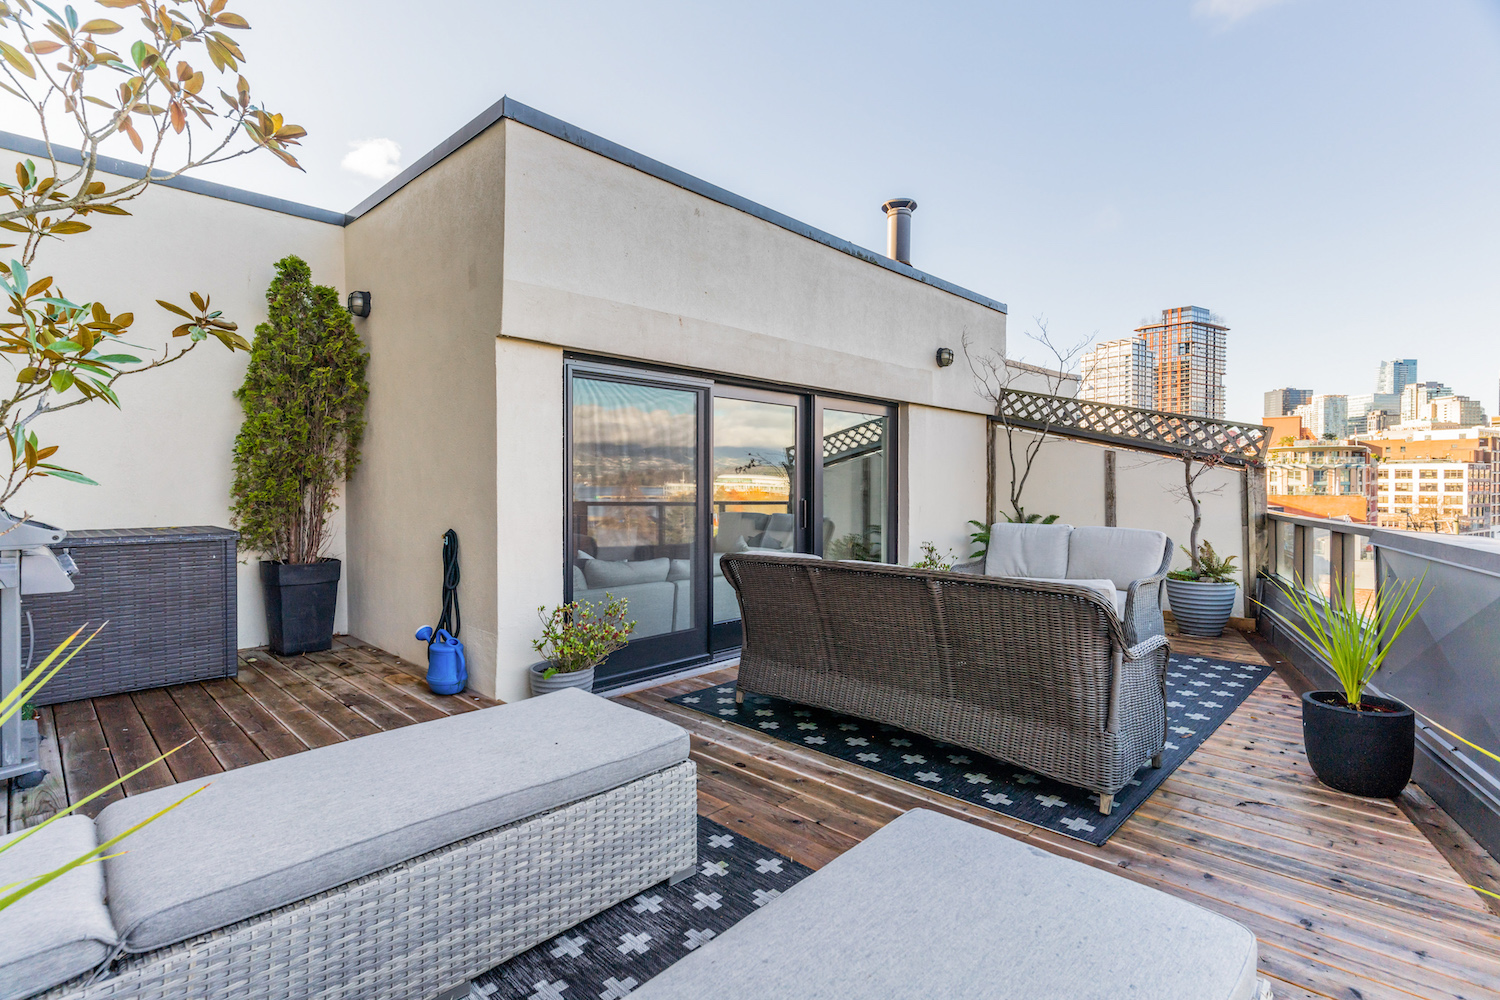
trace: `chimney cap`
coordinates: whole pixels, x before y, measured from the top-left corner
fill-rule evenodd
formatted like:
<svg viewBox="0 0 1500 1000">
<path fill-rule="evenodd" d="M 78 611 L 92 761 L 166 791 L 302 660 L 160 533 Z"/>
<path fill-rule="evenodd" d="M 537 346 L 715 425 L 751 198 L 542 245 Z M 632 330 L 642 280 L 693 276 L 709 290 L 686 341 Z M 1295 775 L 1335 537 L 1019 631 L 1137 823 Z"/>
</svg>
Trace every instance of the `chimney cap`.
<svg viewBox="0 0 1500 1000">
<path fill-rule="evenodd" d="M 888 214 L 894 209 L 900 209 L 915 210 L 917 207 L 917 202 L 909 198 L 893 198 L 882 205 L 883 210 Z"/>
</svg>

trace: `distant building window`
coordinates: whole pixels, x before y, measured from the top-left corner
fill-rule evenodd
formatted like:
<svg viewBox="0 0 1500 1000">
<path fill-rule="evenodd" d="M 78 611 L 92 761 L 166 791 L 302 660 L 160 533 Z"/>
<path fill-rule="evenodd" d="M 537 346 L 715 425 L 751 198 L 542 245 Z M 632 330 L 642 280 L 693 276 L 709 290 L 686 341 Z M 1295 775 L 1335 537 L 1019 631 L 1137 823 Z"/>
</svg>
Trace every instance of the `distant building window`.
<svg viewBox="0 0 1500 1000">
<path fill-rule="evenodd" d="M 1399 479 L 1412 479 L 1412 473 L 1410 469 L 1400 469 L 1395 472 L 1395 477 Z"/>
</svg>

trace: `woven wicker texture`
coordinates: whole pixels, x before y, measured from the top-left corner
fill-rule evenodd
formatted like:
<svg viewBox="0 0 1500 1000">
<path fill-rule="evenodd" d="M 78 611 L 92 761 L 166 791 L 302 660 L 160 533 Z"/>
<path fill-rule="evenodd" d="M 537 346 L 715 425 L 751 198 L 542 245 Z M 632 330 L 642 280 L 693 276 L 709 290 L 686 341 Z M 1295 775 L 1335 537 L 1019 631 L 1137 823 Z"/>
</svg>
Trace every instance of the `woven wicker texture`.
<svg viewBox="0 0 1500 1000">
<path fill-rule="evenodd" d="M 111 977 L 90 985 L 68 984 L 41 995 L 37 1000 L 197 1000 L 222 997 L 237 1000 L 354 1000 L 423 1000 L 466 981 L 595 914 L 696 863 L 696 767 L 686 761 L 592 797 L 468 839 L 289 906 L 174 946 L 118 962 Z"/>
<path fill-rule="evenodd" d="M 236 532 L 214 527 L 115 529 L 71 532 L 54 551 L 69 551 L 79 566 L 71 593 L 27 596 L 23 608 L 32 615 L 37 655 L 44 655 L 85 622 L 110 624 L 44 688 L 36 702 L 49 704 L 235 675 L 237 671 Z"/>
<path fill-rule="evenodd" d="M 724 573 L 739 594 L 744 632 L 738 680 L 741 689 L 885 723 L 984 753 L 1101 794 L 1116 794 L 1164 746 L 1166 733 L 1165 674 L 1168 652 L 1158 610 L 1131 614 L 1131 632 L 1154 625 L 1156 632 L 1133 643 L 1111 606 L 1085 587 L 858 563 L 797 560 L 733 553 L 723 556 Z M 1146 581 L 1131 590 L 1144 605 L 1160 588 Z"/>
</svg>

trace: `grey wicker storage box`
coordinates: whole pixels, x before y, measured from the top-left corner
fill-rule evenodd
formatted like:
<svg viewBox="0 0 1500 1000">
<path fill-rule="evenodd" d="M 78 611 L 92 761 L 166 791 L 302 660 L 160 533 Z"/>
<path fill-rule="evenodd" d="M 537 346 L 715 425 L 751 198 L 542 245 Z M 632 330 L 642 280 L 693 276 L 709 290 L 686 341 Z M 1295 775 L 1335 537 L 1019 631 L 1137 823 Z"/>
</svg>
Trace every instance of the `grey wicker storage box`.
<svg viewBox="0 0 1500 1000">
<path fill-rule="evenodd" d="M 34 627 L 34 657 L 38 661 L 82 623 L 110 624 L 41 691 L 36 703 L 49 704 L 236 675 L 237 667 L 236 557 L 238 533 L 226 528 L 201 527 L 83 530 L 71 533 L 53 550 L 70 553 L 78 565 L 71 593 L 30 596 L 22 604 Z M 31 643 L 23 631 L 23 652 Z"/>
</svg>

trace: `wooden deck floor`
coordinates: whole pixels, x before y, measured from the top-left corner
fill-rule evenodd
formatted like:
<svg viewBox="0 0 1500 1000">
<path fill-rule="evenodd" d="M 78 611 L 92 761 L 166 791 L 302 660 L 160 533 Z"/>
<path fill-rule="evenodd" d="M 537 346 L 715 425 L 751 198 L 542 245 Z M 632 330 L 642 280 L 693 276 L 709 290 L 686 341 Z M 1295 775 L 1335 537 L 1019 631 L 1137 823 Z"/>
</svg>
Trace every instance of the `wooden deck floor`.
<svg viewBox="0 0 1500 1000">
<path fill-rule="evenodd" d="M 192 740 L 186 747 L 80 810 L 92 816 L 116 798 L 315 747 L 496 704 L 469 692 L 455 697 L 432 696 L 412 665 L 363 642 L 339 637 L 332 651 L 279 659 L 262 650 L 241 651 L 238 677 L 59 704 L 39 709 L 43 764 L 50 774 L 35 790 L 10 790 L 0 830 L 19 830 L 43 821 L 58 810 L 176 746 Z"/>
<path fill-rule="evenodd" d="M 1177 895 L 1238 920 L 1258 934 L 1262 968 L 1282 1000 L 1326 997 L 1371 1000 L 1500 997 L 1500 921 L 1402 810 L 1390 801 L 1357 799 L 1318 785 L 1302 754 L 1299 700 L 1275 673 L 1123 826 L 1105 847 L 1095 847 L 811 751 L 805 751 L 665 702 L 664 698 L 731 679 L 732 669 L 628 695 L 623 701 L 689 728 L 699 769 L 700 812 L 812 867 L 819 867 L 911 807 L 936 809 Z M 1174 648 L 1244 662 L 1266 662 L 1242 636 L 1230 635 L 1211 641 L 1174 638 Z M 1171 945 L 1142 927 L 1142 942 L 1170 955 Z"/>
<path fill-rule="evenodd" d="M 699 811 L 813 868 L 822 865 L 910 807 L 934 808 L 1186 898 L 1241 921 L 1260 937 L 1263 973 L 1274 978 L 1281 1000 L 1500 997 L 1500 922 L 1433 845 L 1436 840 L 1456 858 L 1475 847 L 1445 842 L 1447 826 L 1418 827 L 1422 806 L 1356 799 L 1317 785 L 1302 756 L 1297 699 L 1285 681 L 1274 674 L 1124 825 L 1107 846 L 1096 848 L 819 754 L 789 746 L 666 703 L 665 697 L 733 677 L 732 669 L 625 696 L 623 703 L 676 721 L 693 734 L 693 755 L 699 765 Z M 239 677 L 60 705 L 40 711 L 48 780 L 35 790 L 10 792 L 0 830 L 28 827 L 174 745 L 198 738 L 178 754 L 131 780 L 125 794 L 494 703 L 478 697 L 438 698 L 427 692 L 411 664 L 350 638 L 329 652 L 279 660 L 262 651 L 242 652 Z M 1260 662 L 1260 654 L 1240 636 L 1212 640 L 1174 639 L 1175 648 L 1243 662 Z M 1142 927 L 1142 944 L 1172 950 Z"/>
</svg>

